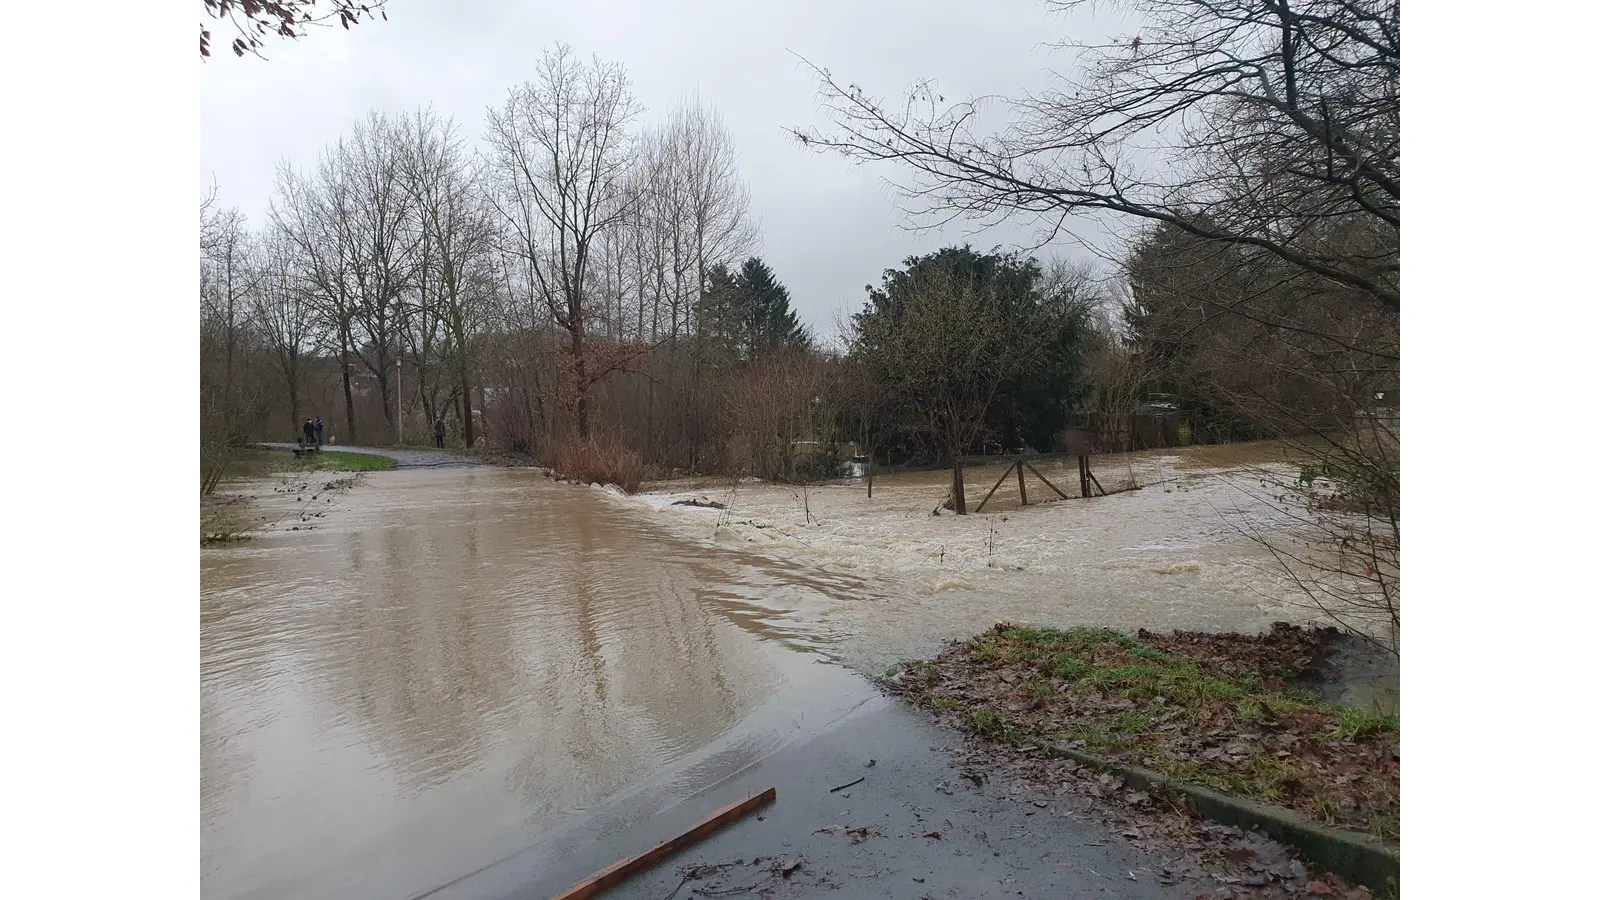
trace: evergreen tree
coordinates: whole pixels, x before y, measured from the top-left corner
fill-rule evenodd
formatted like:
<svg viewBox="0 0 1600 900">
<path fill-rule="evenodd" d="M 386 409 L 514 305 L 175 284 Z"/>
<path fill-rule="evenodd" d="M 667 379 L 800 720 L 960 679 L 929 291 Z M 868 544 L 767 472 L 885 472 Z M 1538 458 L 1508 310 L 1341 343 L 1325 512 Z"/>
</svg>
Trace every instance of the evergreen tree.
<svg viewBox="0 0 1600 900">
<path fill-rule="evenodd" d="M 1054 435 L 1086 393 L 1083 362 L 1089 339 L 1088 309 L 1092 299 L 1070 284 L 1052 284 L 1035 260 L 1016 253 L 981 253 L 965 246 L 947 247 L 929 255 L 905 259 L 905 268 L 885 270 L 881 287 L 868 286 L 868 303 L 854 318 L 856 331 L 850 355 L 869 366 L 893 371 L 890 404 L 917 403 L 895 357 L 908 353 L 907 344 L 930 345 L 945 342 L 978 348 L 974 371 L 991 365 L 981 354 L 993 353 L 993 365 L 1000 365 L 1018 345 L 1032 347 L 1025 365 L 1007 373 L 994 400 L 983 405 L 983 433 L 1011 447 L 1020 440 L 1040 449 L 1049 449 Z M 910 321 L 916 293 L 939 279 L 968 288 L 981 302 L 934 323 Z M 891 442 L 916 440 L 908 431 L 888 436 Z M 903 421 L 909 418 L 903 409 L 888 418 Z M 945 334 L 946 328 L 962 332 L 956 336 Z M 960 447 L 946 452 L 964 452 L 974 448 Z M 920 310 L 925 320 L 930 310 Z"/>
<path fill-rule="evenodd" d="M 776 278 L 771 269 L 758 257 L 752 257 L 744 262 L 736 278 L 736 298 L 742 313 L 743 349 L 748 359 L 763 356 L 785 348 L 796 349 L 810 346 L 811 336 L 790 307 L 788 291 Z"/>
<path fill-rule="evenodd" d="M 737 275 L 729 271 L 726 265 L 718 263 L 709 269 L 700 302 L 699 335 L 701 340 L 732 355 L 740 351 L 745 340 L 743 288 Z"/>
</svg>

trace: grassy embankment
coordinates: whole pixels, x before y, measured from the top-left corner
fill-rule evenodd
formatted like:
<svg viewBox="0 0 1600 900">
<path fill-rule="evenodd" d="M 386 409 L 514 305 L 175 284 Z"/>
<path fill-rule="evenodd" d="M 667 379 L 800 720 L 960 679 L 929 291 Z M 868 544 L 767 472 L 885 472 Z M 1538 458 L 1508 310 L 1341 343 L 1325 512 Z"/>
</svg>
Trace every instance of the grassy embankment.
<svg viewBox="0 0 1600 900">
<path fill-rule="evenodd" d="M 909 663 L 890 675 L 896 689 L 952 725 L 987 739 L 1023 745 L 1050 739 L 1104 757 L 1145 766 L 1179 779 L 1294 809 L 1324 823 L 1388 838 L 1397 837 L 1399 821 L 1399 717 L 1323 703 L 1302 686 L 1316 675 L 1326 652 L 1327 634 L 1282 626 L 1265 636 L 1141 633 L 1135 638 L 1107 630 L 1030 628 L 1003 625 L 970 640 L 954 644 L 933 660 Z"/>
</svg>

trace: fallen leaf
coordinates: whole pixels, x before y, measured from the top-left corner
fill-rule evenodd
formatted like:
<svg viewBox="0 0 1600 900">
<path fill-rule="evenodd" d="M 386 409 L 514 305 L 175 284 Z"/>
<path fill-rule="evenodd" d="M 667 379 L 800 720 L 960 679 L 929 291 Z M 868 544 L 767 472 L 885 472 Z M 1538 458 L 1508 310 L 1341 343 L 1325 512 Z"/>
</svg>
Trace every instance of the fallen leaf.
<svg viewBox="0 0 1600 900">
<path fill-rule="evenodd" d="M 1223 851 L 1226 856 L 1235 861 L 1240 863 L 1244 863 L 1249 861 L 1256 856 L 1256 851 L 1248 847 L 1232 847 Z"/>
</svg>

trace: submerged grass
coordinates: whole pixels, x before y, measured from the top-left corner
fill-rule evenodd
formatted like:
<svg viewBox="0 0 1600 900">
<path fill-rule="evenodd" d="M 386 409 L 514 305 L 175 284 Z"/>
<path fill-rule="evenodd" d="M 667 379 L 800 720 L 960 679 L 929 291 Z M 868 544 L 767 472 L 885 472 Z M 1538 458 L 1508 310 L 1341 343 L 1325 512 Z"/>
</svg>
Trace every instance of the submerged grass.
<svg viewBox="0 0 1600 900">
<path fill-rule="evenodd" d="M 1265 637 L 1181 634 L 1167 637 L 1143 633 L 1137 638 L 1104 629 L 1052 629 L 1001 625 L 971 640 L 953 645 L 934 660 L 906 664 L 897 676 L 898 689 L 965 730 L 995 740 L 1024 744 L 1050 739 L 1145 766 L 1186 781 L 1293 808 L 1331 825 L 1366 831 L 1384 838 L 1397 838 L 1399 810 L 1398 717 L 1325 704 L 1288 686 L 1315 664 L 1315 634 L 1281 626 Z"/>
<path fill-rule="evenodd" d="M 293 471 L 316 472 L 361 472 L 394 470 L 398 464 L 395 459 L 374 454 L 329 450 L 325 449 L 294 460 Z"/>
<path fill-rule="evenodd" d="M 215 546 L 245 539 L 245 534 L 249 527 L 249 523 L 244 513 L 245 506 L 240 503 L 213 503 L 202 505 L 200 512 L 200 546 Z"/>
<path fill-rule="evenodd" d="M 228 456 L 223 480 L 228 481 L 266 477 L 280 473 L 333 472 L 360 472 L 392 470 L 398 465 L 395 459 L 374 454 L 325 449 L 302 456 L 295 456 L 293 452 L 250 447 L 233 450 Z"/>
<path fill-rule="evenodd" d="M 378 455 L 325 449 L 300 458 L 287 452 L 250 447 L 234 449 L 227 457 L 220 483 L 231 483 L 234 487 L 202 495 L 200 499 L 200 543 L 202 547 L 214 547 L 248 539 L 251 533 L 261 527 L 261 521 L 252 512 L 258 499 L 269 489 L 274 492 L 315 491 L 309 478 L 314 473 L 360 473 L 393 469 L 398 465 L 395 459 Z M 321 509 L 298 508 L 279 517 L 308 522 L 325 514 Z M 355 482 L 356 475 L 326 481 L 319 490 L 341 492 Z"/>
</svg>

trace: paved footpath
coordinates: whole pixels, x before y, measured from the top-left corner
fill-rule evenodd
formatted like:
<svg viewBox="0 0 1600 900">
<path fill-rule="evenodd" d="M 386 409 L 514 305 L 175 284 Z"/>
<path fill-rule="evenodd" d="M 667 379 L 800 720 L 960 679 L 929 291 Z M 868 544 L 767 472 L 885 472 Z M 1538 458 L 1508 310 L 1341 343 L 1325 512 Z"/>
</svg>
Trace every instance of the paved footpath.
<svg viewBox="0 0 1600 900">
<path fill-rule="evenodd" d="M 487 464 L 473 458 L 445 451 L 422 449 L 377 448 L 324 444 L 323 450 L 368 454 L 396 459 L 398 468 L 430 468 L 480 466 Z M 288 443 L 263 443 L 258 446 L 270 449 L 292 451 L 297 445 Z"/>
<path fill-rule="evenodd" d="M 776 786 L 777 803 L 607 891 L 607 900 L 648 900 L 742 894 L 769 900 L 822 896 L 834 900 L 934 900 L 1103 898 L 1107 900 L 1188 900 L 1217 885 L 1208 879 L 1161 879 L 1162 853 L 1134 848 L 1107 827 L 1077 815 L 1061 800 L 986 781 L 981 788 L 959 777 L 942 745 L 966 743 L 959 735 L 937 728 L 897 702 L 881 698 L 811 740 L 778 753 L 662 813 L 627 825 L 629 801 L 591 811 L 591 816 L 525 852 L 412 900 L 547 900 L 596 871 L 689 829 L 715 808 Z"/>
</svg>

